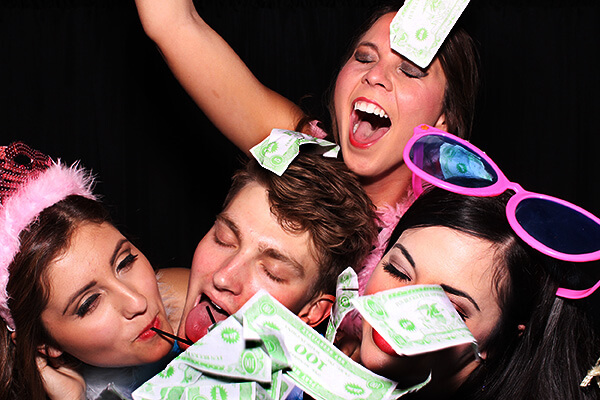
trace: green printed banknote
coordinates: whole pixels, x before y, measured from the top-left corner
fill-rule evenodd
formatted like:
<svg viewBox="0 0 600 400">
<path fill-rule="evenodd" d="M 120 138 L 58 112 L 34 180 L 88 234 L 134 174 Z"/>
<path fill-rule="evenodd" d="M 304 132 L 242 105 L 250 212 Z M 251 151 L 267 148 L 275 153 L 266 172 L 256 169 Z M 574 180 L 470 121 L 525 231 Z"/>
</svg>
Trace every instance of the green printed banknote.
<svg viewBox="0 0 600 400">
<path fill-rule="evenodd" d="M 259 163 L 263 167 L 281 176 L 300 151 L 300 145 L 309 144 L 315 144 L 321 147 L 321 152 L 324 157 L 329 157 L 336 158 L 339 151 L 339 146 L 326 140 L 316 138 L 312 136 L 297 132 L 279 129 L 273 129 L 271 133 L 267 138 L 257 145 L 250 149 L 251 153 Z"/>
<path fill-rule="evenodd" d="M 266 292 L 261 291 L 242 307 L 238 313 L 243 314 L 257 332 L 280 332 L 284 340 L 291 358 L 291 369 L 285 372 L 286 376 L 290 378 L 301 388 L 315 399 L 332 400 L 363 400 L 386 399 L 390 398 L 397 383 L 377 375 L 351 360 L 324 337 L 306 324 Z"/>
<path fill-rule="evenodd" d="M 390 25 L 390 41 L 392 49 L 422 68 L 426 68 L 430 64 L 452 28 L 468 4 L 470 0 L 406 0 Z"/>
<path fill-rule="evenodd" d="M 255 332 L 249 336 L 253 339 L 247 342 L 242 333 L 249 332 L 236 318 L 231 317 L 220 323 L 203 338 L 172 361 L 165 369 L 138 388 L 132 395 L 135 400 L 166 399 L 241 399 L 278 399 L 270 394 L 278 395 L 281 378 L 281 368 L 287 368 L 288 364 L 282 358 L 282 351 L 277 347 L 279 343 L 271 343 L 272 339 L 267 334 L 265 341 L 257 342 L 254 338 L 259 337 Z M 272 349 L 274 356 L 268 354 L 268 349 Z M 273 366 L 272 360 L 275 360 L 277 365 Z"/>
<path fill-rule="evenodd" d="M 357 274 L 350 266 L 346 270 L 341 273 L 338 277 L 336 288 L 336 300 L 334 304 L 328 324 L 325 337 L 331 342 L 334 342 L 335 336 L 340 325 L 343 319 L 348 313 L 354 309 L 354 306 L 351 301 L 359 296 L 359 287 Z"/>
<path fill-rule="evenodd" d="M 438 350 L 462 344 L 472 343 L 476 352 L 476 342 L 473 336 L 441 287 L 437 285 L 411 285 L 357 298 L 352 301 L 363 318 L 388 342 L 395 352 L 401 355 L 414 355 Z"/>
<path fill-rule="evenodd" d="M 234 315 L 219 323 L 204 337 L 176 358 L 160 373 L 145 383 L 133 393 L 134 400 L 175 399 L 254 399 L 275 400 L 284 399 L 296 385 L 317 400 L 377 400 L 396 398 L 394 391 L 396 383 L 373 373 L 351 360 L 313 329 L 264 291 L 260 291 Z"/>
</svg>

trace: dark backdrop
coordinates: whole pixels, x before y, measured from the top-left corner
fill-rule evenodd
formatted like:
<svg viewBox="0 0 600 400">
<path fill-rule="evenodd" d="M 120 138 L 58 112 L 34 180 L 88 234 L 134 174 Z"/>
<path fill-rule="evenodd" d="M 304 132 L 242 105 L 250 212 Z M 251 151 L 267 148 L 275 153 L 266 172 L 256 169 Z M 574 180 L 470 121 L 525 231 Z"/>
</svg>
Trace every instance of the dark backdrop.
<svg viewBox="0 0 600 400">
<path fill-rule="evenodd" d="M 239 165 L 240 152 L 221 136 L 181 89 L 141 27 L 132 0 L 3 0 L 0 9 L 0 136 L 2 145 L 18 139 L 70 163 L 79 160 L 98 174 L 97 190 L 129 234 L 137 238 L 142 249 L 157 266 L 189 265 L 196 244 L 211 225 L 226 192 L 232 171 Z M 597 175 L 600 138 L 598 125 L 600 82 L 597 71 L 600 28 L 600 8 L 597 1 L 511 1 L 473 0 L 462 18 L 480 46 L 484 84 L 478 104 L 473 141 L 493 157 L 511 179 L 520 182 L 527 189 L 548 193 L 576 202 L 600 216 L 600 192 Z M 311 94 L 303 103 L 316 114 L 322 113 L 321 96 L 332 78 L 349 38 L 377 1 L 226 0 L 204 1 L 197 2 L 201 15 L 227 39 L 264 83 L 295 101 Z"/>
</svg>

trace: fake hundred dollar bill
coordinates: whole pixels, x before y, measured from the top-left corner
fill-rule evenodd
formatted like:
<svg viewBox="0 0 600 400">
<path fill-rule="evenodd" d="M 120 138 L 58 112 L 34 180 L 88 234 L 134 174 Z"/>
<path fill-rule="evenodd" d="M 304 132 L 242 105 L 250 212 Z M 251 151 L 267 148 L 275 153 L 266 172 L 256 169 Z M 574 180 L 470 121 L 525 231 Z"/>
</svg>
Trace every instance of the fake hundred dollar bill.
<svg viewBox="0 0 600 400">
<path fill-rule="evenodd" d="M 299 153 L 300 145 L 309 144 L 315 144 L 319 146 L 324 157 L 336 158 L 339 151 L 339 146 L 326 140 L 316 138 L 312 136 L 297 132 L 279 129 L 273 129 L 267 138 L 257 145 L 250 149 L 251 154 L 254 156 L 261 166 L 281 176 L 290 164 Z"/>
<path fill-rule="evenodd" d="M 175 399 L 195 399 L 205 397 L 209 399 L 284 399 L 294 384 L 317 399 L 380 400 L 391 398 L 396 383 L 373 373 L 351 360 L 324 338 L 264 291 L 260 291 L 238 312 L 218 324 L 204 337 L 171 362 L 163 371 L 145 383 L 133 393 L 134 400 Z"/>
<path fill-rule="evenodd" d="M 430 64 L 452 28 L 468 4 L 470 0 L 407 0 L 398 12 L 390 25 L 390 47 L 420 67 L 425 68 Z"/>
<path fill-rule="evenodd" d="M 352 301 L 362 316 L 392 348 L 398 355 L 412 355 L 434 351 L 462 344 L 471 343 L 476 351 L 476 341 L 441 287 L 437 285 L 413 285 L 389 290 L 366 296 L 362 296 Z"/>
<path fill-rule="evenodd" d="M 199 341 L 177 357 L 161 372 L 132 393 L 133 400 L 204 398 L 195 396 L 204 396 L 208 399 L 241 399 L 272 398 L 277 399 L 281 377 L 281 368 L 288 368 L 282 349 L 278 347 L 277 335 L 264 335 L 264 340 L 255 340 L 260 336 L 255 333 L 249 334 L 251 340 L 246 340 L 243 332 L 249 332 L 249 327 L 244 327 L 236 318 L 230 317 L 220 323 Z"/>
<path fill-rule="evenodd" d="M 325 338 L 305 323 L 266 292 L 262 290 L 247 303 L 237 312 L 243 315 L 257 332 L 280 332 L 290 356 L 291 369 L 286 371 L 285 375 L 292 380 L 303 390 L 315 399 L 332 400 L 363 400 L 390 399 L 397 383 L 375 374 L 362 366 L 354 362 Z"/>
</svg>

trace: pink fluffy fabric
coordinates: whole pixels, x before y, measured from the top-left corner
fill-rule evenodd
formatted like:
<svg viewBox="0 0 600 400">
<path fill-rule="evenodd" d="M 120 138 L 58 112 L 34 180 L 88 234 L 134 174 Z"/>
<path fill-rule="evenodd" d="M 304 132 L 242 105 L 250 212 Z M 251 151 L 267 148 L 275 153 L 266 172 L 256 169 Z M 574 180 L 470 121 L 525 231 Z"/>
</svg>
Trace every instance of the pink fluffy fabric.
<svg viewBox="0 0 600 400">
<path fill-rule="evenodd" d="M 14 329 L 14 321 L 7 305 L 8 295 L 6 290 L 9 278 L 8 268 L 13 259 L 20 249 L 19 235 L 32 222 L 36 219 L 40 212 L 71 195 L 79 195 L 93 199 L 92 190 L 93 180 L 90 174 L 75 164 L 70 167 L 64 166 L 60 160 L 33 180 L 29 181 L 7 200 L 4 205 L 0 206 L 0 315 L 11 329 Z"/>
<path fill-rule="evenodd" d="M 400 218 L 412 203 L 415 199 L 411 192 L 406 201 L 391 206 L 387 205 L 377 210 L 377 212 L 380 222 L 380 229 L 374 249 L 370 253 L 365 260 L 364 267 L 358 272 L 359 296 L 364 294 L 366 285 L 375 268 L 383 256 L 390 237 Z M 355 337 L 361 337 L 362 321 L 359 313 L 355 311 L 351 311 L 344 319 L 340 325 L 340 330 Z"/>
</svg>

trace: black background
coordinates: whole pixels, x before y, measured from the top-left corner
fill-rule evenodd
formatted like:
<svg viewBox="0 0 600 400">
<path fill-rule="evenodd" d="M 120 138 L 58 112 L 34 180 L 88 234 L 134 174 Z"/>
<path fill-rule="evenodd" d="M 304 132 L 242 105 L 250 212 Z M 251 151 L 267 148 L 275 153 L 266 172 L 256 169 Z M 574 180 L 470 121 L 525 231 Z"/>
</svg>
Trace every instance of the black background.
<svg viewBox="0 0 600 400">
<path fill-rule="evenodd" d="M 155 266 L 189 266 L 196 244 L 211 225 L 229 185 L 231 173 L 238 167 L 241 153 L 218 132 L 179 86 L 151 41 L 144 34 L 132 0 L 76 1 L 69 0 L 23 1 L 3 0 L 0 8 L 0 144 L 20 139 L 52 156 L 70 163 L 79 160 L 98 175 L 97 193 L 101 194 L 120 227 L 133 237 Z M 598 153 L 600 149 L 598 56 L 600 8 L 597 1 L 500 1 L 472 0 L 461 19 L 480 47 L 483 79 L 472 142 L 484 149 L 512 179 L 528 189 L 562 197 L 600 215 L 600 201 Z M 302 103 L 320 117 L 322 95 L 332 79 L 349 39 L 377 1 L 222 0 L 197 2 L 197 8 L 205 20 L 225 37 L 263 83 L 297 102 L 309 95 Z"/>
</svg>

